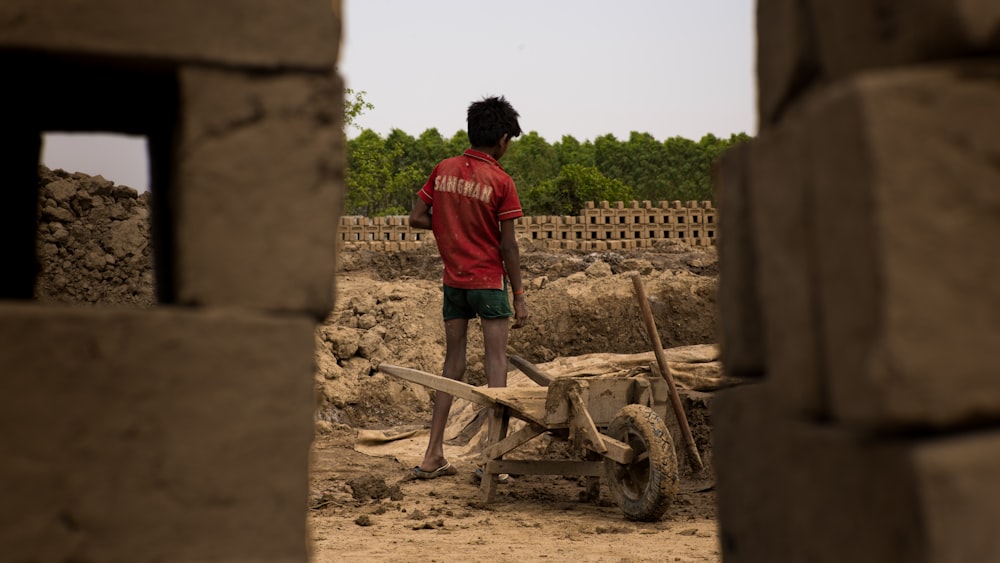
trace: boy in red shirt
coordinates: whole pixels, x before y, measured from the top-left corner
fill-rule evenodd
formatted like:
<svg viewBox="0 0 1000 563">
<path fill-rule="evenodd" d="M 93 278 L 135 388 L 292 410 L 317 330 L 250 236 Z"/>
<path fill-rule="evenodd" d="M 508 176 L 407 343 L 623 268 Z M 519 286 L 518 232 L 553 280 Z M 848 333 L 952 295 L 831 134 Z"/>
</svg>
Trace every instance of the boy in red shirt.
<svg viewBox="0 0 1000 563">
<path fill-rule="evenodd" d="M 409 226 L 417 228 L 432 229 L 444 267 L 443 286 L 443 310 L 446 338 L 446 356 L 443 368 L 443 377 L 461 380 L 465 374 L 468 320 L 478 316 L 481 321 L 485 349 L 484 366 L 488 387 L 505 387 L 507 376 L 507 347 L 509 328 L 520 328 L 529 320 L 520 270 L 519 250 L 514 231 L 514 220 L 523 215 L 514 182 L 497 162 L 506 152 L 512 139 L 520 135 L 519 115 L 503 96 L 485 98 L 469 105 L 467 113 L 467 129 L 471 147 L 461 155 L 443 160 L 437 165 L 420 191 L 409 218 Z M 452 395 L 436 390 L 428 445 L 422 462 L 412 470 L 414 477 L 426 479 L 455 474 L 456 470 L 443 456 L 443 436 L 452 401 Z M 507 295 L 508 282 L 513 294 L 513 313 Z"/>
</svg>

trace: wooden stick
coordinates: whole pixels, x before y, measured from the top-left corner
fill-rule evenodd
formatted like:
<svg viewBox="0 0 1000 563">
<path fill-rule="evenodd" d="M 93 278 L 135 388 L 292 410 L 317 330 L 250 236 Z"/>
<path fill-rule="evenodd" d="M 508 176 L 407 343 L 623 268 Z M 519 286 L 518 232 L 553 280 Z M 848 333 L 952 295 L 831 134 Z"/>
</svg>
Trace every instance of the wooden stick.
<svg viewBox="0 0 1000 563">
<path fill-rule="evenodd" d="M 382 363 L 378 366 L 380 371 L 401 379 L 422 385 L 441 392 L 447 393 L 480 405 L 492 406 L 497 403 L 490 397 L 480 391 L 477 387 L 455 380 L 409 368 Z"/>
<path fill-rule="evenodd" d="M 552 377 L 538 368 L 533 364 L 518 355 L 510 354 L 509 360 L 516 368 L 527 376 L 533 381 L 539 385 L 547 387 L 552 381 Z"/>
<path fill-rule="evenodd" d="M 635 273 L 632 277 L 636 297 L 642 314 L 647 334 L 651 344 L 662 376 L 667 381 L 670 392 L 671 402 L 683 436 L 689 459 L 693 468 L 697 470 L 703 470 L 704 466 L 696 445 L 693 439 L 685 413 L 665 356 L 640 275 Z"/>
</svg>

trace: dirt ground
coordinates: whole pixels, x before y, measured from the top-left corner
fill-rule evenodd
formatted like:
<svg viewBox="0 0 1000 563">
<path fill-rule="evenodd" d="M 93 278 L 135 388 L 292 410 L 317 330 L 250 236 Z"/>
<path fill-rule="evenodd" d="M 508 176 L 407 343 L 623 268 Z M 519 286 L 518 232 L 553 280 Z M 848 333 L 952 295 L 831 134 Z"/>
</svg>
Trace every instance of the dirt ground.
<svg viewBox="0 0 1000 563">
<path fill-rule="evenodd" d="M 679 383 L 689 423 L 706 469 L 692 471 L 674 421 L 672 433 L 679 460 L 679 491 L 662 519 L 655 522 L 627 521 L 603 482 L 598 502 L 584 500 L 584 477 L 514 475 L 490 504 L 479 502 L 474 443 L 446 445 L 446 454 L 459 473 L 430 481 L 409 478 L 426 444 L 432 391 L 379 372 L 381 362 L 438 374 L 444 355 L 440 302 L 440 262 L 433 249 L 403 253 L 342 252 L 336 290 L 337 308 L 317 331 L 318 423 L 312 461 L 309 519 L 313 561 L 494 561 L 721 562 L 711 461 L 710 390 L 693 390 Z M 521 246 L 532 326 L 512 333 L 508 351 L 538 365 L 595 353 L 637 354 L 651 351 L 635 298 L 632 275 L 641 276 L 665 348 L 715 343 L 716 323 L 715 299 L 717 264 L 714 250 L 667 244 L 657 249 L 625 252 L 548 252 L 531 248 L 530 241 Z M 482 385 L 481 336 L 474 324 L 470 329 L 467 382 Z M 457 399 L 451 418 L 468 414 Z M 524 376 L 514 369 L 509 376 L 523 384 Z M 401 439 L 363 440 L 373 435 Z"/>
<path fill-rule="evenodd" d="M 599 503 L 580 500 L 584 487 L 580 478 L 553 476 L 516 476 L 500 487 L 496 499 L 488 505 L 478 502 L 478 483 L 473 476 L 474 462 L 453 461 L 460 473 L 432 480 L 406 480 L 411 464 L 394 457 L 374 457 L 354 450 L 356 432 L 344 429 L 320 436 L 315 443 L 309 521 L 314 561 L 482 562 L 562 561 L 643 562 L 648 561 L 721 562 L 715 513 L 715 492 L 703 482 L 681 483 L 680 490 L 662 521 L 649 523 L 626 521 L 603 487 Z"/>
<path fill-rule="evenodd" d="M 626 521 L 604 483 L 598 503 L 580 500 L 585 488 L 581 478 L 561 476 L 514 476 L 489 505 L 479 502 L 473 472 L 484 432 L 462 434 L 476 411 L 457 399 L 449 427 L 463 430 L 446 436 L 445 452 L 459 474 L 429 481 L 406 480 L 426 445 L 432 390 L 388 376 L 378 369 L 384 363 L 438 374 L 444 359 L 444 335 L 441 317 L 441 263 L 433 244 L 419 250 L 389 253 L 345 248 L 339 252 L 335 311 L 316 329 L 316 437 L 312 453 L 311 490 L 307 511 L 313 562 L 341 561 L 610 561 L 720 561 L 708 410 L 716 378 L 711 377 L 711 363 L 699 365 L 678 385 L 694 440 L 707 469 L 695 473 L 682 457 L 676 419 L 665 420 L 679 454 L 679 491 L 662 520 L 650 524 Z M 652 352 L 635 296 L 632 275 L 640 274 L 663 347 L 670 353 L 685 346 L 711 345 L 716 342 L 716 297 L 718 266 L 715 248 L 694 248 L 670 239 L 642 251 L 550 251 L 521 240 L 522 261 L 531 325 L 510 334 L 509 351 L 541 367 L 567 362 L 590 362 L 593 354 L 615 354 L 629 358 L 628 373 L 653 373 L 650 358 L 631 357 Z M 39 301 L 95 305 L 153 306 L 155 300 L 148 232 L 148 197 L 95 176 L 40 168 L 39 258 L 43 266 L 36 294 Z M 483 386 L 482 338 L 475 321 L 471 327 L 466 382 Z M 558 442 L 535 444 L 535 456 L 561 453 Z M 508 385 L 535 384 L 514 369 Z"/>
</svg>

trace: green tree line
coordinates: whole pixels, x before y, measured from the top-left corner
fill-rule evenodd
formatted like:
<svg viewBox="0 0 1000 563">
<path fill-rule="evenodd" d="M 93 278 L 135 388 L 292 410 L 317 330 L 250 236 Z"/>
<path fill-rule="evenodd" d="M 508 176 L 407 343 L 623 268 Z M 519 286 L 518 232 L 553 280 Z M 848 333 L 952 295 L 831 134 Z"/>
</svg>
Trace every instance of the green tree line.
<svg viewBox="0 0 1000 563">
<path fill-rule="evenodd" d="M 746 133 L 735 134 L 724 140 L 709 133 L 696 142 L 676 136 L 660 142 L 647 133 L 632 132 L 627 140 L 619 140 L 610 134 L 581 142 L 568 135 L 551 144 L 534 131 L 513 140 L 501 163 L 515 181 L 526 215 L 577 215 L 586 201 L 700 201 L 713 200 L 710 172 L 713 162 L 727 149 L 750 138 Z M 367 128 L 347 143 L 347 193 L 346 214 L 368 216 L 407 215 L 417 193 L 439 160 L 460 154 L 469 146 L 466 133 L 460 130 L 448 138 L 432 127 L 416 137 L 395 128 L 385 137 Z"/>
</svg>

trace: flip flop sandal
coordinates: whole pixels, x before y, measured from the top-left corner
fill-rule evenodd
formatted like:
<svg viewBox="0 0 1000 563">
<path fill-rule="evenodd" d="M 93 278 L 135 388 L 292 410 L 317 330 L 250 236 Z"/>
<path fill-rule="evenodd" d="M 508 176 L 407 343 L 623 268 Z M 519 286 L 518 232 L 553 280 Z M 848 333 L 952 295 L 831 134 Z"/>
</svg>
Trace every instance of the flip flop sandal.
<svg viewBox="0 0 1000 563">
<path fill-rule="evenodd" d="M 456 475 L 457 469 L 448 462 L 444 465 L 432 471 L 421 470 L 419 466 L 415 466 L 412 470 L 413 477 L 417 479 L 432 479 L 444 476 Z"/>
</svg>

